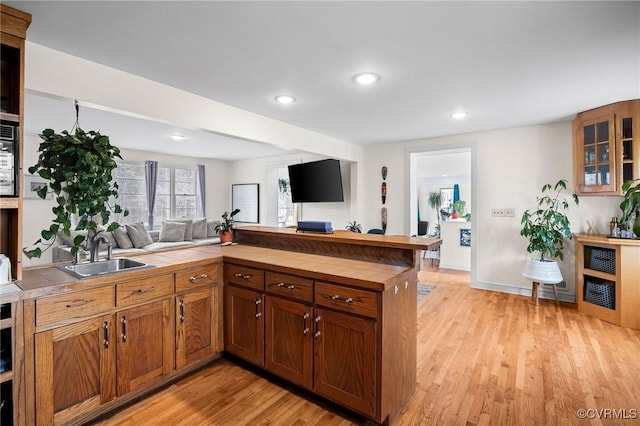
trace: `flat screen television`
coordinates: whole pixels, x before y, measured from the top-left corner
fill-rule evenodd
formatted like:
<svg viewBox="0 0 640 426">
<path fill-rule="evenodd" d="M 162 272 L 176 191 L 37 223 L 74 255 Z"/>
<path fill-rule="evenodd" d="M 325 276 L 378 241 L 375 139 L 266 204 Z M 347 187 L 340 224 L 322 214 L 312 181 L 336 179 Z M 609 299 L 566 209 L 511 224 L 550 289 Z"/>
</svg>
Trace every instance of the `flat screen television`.
<svg viewBox="0 0 640 426">
<path fill-rule="evenodd" d="M 297 164 L 288 166 L 292 200 L 295 203 L 320 202 L 343 202 L 344 200 L 341 171 L 339 160 L 333 159 L 327 159 L 318 161 Z"/>
</svg>

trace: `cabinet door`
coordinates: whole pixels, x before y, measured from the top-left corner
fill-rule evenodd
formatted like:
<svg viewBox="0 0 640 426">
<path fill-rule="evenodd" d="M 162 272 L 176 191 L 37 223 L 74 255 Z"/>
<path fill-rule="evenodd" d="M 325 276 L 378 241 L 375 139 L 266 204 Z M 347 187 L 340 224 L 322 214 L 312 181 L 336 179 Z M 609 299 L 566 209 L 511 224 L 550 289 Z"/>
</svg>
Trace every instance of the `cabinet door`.
<svg viewBox="0 0 640 426">
<path fill-rule="evenodd" d="M 576 177 L 578 193 L 614 193 L 618 191 L 617 174 L 615 132 L 615 116 L 611 114 L 587 120 L 576 119 L 576 136 L 577 170 Z"/>
<path fill-rule="evenodd" d="M 118 330 L 117 337 L 117 387 L 119 396 L 123 395 L 140 387 L 152 380 L 170 373 L 173 369 L 174 361 L 174 338 L 171 303 L 170 298 L 117 312 L 116 317 Z"/>
<path fill-rule="evenodd" d="M 184 294 L 176 297 L 176 368 L 182 368 L 192 363 L 209 357 L 222 350 L 218 331 L 220 323 L 218 306 L 219 300 L 219 285 L 211 288 Z"/>
<path fill-rule="evenodd" d="M 278 297 L 266 296 L 265 301 L 266 306 L 265 313 L 266 328 L 265 335 L 265 365 L 268 370 L 294 383 L 309 389 L 312 389 L 312 356 L 313 344 L 311 326 L 313 321 L 312 308 L 304 304 L 283 299 Z"/>
<path fill-rule="evenodd" d="M 376 368 L 376 323 L 372 320 L 324 309 L 316 308 L 314 321 L 315 325 L 315 381 L 314 388 L 317 393 L 350 408 L 369 416 L 375 416 Z"/>
<path fill-rule="evenodd" d="M 262 313 L 263 309 L 263 294 L 258 292 L 233 286 L 228 286 L 225 290 L 225 350 L 259 366 L 264 366 L 264 317 Z"/>
<path fill-rule="evenodd" d="M 35 363 L 36 421 L 38 425 L 62 424 L 113 399 L 116 392 L 114 322 L 111 314 L 42 332 L 35 334 Z"/>
</svg>

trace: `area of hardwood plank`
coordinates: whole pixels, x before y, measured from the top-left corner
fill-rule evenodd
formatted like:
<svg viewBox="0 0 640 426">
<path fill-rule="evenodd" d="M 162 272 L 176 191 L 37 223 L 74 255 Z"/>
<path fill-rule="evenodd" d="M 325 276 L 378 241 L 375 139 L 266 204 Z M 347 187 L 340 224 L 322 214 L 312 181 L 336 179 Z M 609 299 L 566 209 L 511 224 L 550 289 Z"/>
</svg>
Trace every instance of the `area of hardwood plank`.
<svg viewBox="0 0 640 426">
<path fill-rule="evenodd" d="M 418 380 L 417 389 L 397 425 L 562 424 L 591 424 L 590 420 L 578 418 L 578 410 L 587 408 L 591 417 L 608 409 L 615 411 L 615 415 L 640 418 L 640 332 L 620 327 L 580 314 L 574 305 L 564 303 L 559 307 L 544 299 L 538 307 L 530 304 L 528 297 L 471 289 L 468 273 L 442 270 L 425 264 L 427 282 L 437 287 L 418 305 Z M 102 426 L 175 424 L 206 425 L 354 425 L 362 422 L 320 402 L 298 395 L 293 386 L 285 388 L 231 362 L 223 360 L 161 391 L 98 422 Z M 628 424 L 626 420 L 608 417 L 606 424 Z"/>
</svg>

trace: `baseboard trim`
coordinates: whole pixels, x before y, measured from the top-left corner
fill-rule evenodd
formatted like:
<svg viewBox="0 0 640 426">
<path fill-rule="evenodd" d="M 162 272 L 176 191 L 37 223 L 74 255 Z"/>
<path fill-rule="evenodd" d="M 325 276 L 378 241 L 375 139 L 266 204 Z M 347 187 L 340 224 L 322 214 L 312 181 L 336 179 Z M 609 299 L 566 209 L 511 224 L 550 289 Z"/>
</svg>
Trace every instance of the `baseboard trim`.
<svg viewBox="0 0 640 426">
<path fill-rule="evenodd" d="M 481 282 L 471 283 L 471 288 L 486 290 L 519 295 L 530 297 L 531 295 L 531 287 L 516 287 L 502 284 Z M 540 299 L 546 299 L 555 300 L 552 288 L 548 285 L 543 285 L 539 286 L 538 294 Z M 576 303 L 576 296 L 573 294 L 566 294 L 559 291 L 558 296 L 560 301 L 570 303 Z"/>
</svg>

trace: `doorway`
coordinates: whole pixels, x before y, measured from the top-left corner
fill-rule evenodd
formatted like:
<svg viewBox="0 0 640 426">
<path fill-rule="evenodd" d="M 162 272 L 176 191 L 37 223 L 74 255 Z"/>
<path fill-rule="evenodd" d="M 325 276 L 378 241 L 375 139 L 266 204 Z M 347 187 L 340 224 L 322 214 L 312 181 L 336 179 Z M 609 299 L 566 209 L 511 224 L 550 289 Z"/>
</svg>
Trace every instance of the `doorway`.
<svg viewBox="0 0 640 426">
<path fill-rule="evenodd" d="M 440 236 L 443 240 L 440 255 L 440 268 L 471 272 L 473 281 L 473 266 L 475 262 L 475 246 L 473 242 L 473 220 L 475 209 L 473 198 L 474 190 L 475 150 L 471 145 L 442 148 L 418 148 L 408 153 L 409 173 L 409 193 L 407 197 L 410 203 L 408 210 L 410 215 L 407 219 L 409 235 L 418 235 L 418 222 L 423 222 L 421 226 L 424 230 L 424 222 L 428 222 L 427 235 L 433 237 Z M 429 203 L 430 193 L 440 195 L 441 204 L 437 209 Z"/>
</svg>

